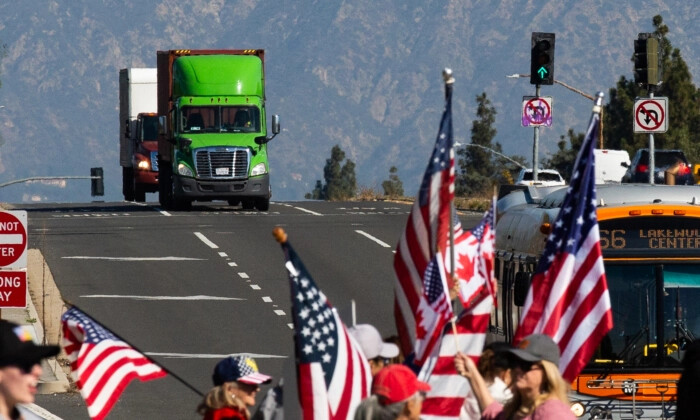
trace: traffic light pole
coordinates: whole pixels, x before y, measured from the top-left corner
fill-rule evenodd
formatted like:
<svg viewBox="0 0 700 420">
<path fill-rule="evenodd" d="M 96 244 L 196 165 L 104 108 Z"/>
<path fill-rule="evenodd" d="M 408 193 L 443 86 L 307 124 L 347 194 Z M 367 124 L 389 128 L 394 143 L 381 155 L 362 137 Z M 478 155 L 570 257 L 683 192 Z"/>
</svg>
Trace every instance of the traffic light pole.
<svg viewBox="0 0 700 420">
<path fill-rule="evenodd" d="M 533 182 L 538 182 L 538 156 L 539 150 L 538 152 L 539 136 L 539 126 L 535 125 L 534 128 L 533 151 Z M 540 96 L 540 86 L 538 83 L 536 86 L 536 91 L 535 96 L 538 97 Z"/>
</svg>

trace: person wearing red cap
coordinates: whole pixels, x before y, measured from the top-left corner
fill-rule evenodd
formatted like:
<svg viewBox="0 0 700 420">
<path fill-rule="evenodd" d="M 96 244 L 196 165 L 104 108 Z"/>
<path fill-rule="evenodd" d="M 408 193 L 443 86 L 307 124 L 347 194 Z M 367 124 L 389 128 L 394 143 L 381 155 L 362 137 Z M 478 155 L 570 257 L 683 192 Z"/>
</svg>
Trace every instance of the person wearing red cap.
<svg viewBox="0 0 700 420">
<path fill-rule="evenodd" d="M 18 404 L 28 404 L 33 403 L 42 369 L 40 363 L 42 359 L 54 356 L 59 353 L 59 347 L 54 345 L 38 345 L 33 342 L 33 335 L 30 329 L 0 319 L 0 419 L 15 420 L 23 419 L 18 408 Z"/>
<path fill-rule="evenodd" d="M 387 366 L 379 371 L 373 378 L 372 391 L 372 396 L 362 401 L 356 410 L 354 420 L 419 420 L 423 401 L 425 397 L 425 393 L 431 389 L 427 383 L 418 380 L 414 372 L 408 366 L 395 364 Z"/>
<path fill-rule="evenodd" d="M 511 355 L 512 385 L 513 398 L 504 405 L 499 403 L 490 395 L 485 380 L 470 357 L 459 352 L 455 358 L 456 371 L 468 379 L 482 412 L 481 420 L 546 420 L 550 419 L 565 420 L 574 420 L 575 417 L 570 408 L 567 392 L 569 386 L 562 377 L 558 368 L 560 353 L 558 346 L 549 336 L 542 334 L 533 334 L 524 338 L 517 347 L 506 350 Z"/>
<path fill-rule="evenodd" d="M 198 413 L 203 415 L 203 420 L 247 420 L 251 418 L 247 407 L 255 406 L 255 397 L 260 388 L 259 385 L 271 382 L 272 378 L 259 372 L 256 363 L 252 358 L 245 356 L 229 356 L 219 362 L 216 366 L 212 377 L 214 385 L 197 409 Z"/>
</svg>

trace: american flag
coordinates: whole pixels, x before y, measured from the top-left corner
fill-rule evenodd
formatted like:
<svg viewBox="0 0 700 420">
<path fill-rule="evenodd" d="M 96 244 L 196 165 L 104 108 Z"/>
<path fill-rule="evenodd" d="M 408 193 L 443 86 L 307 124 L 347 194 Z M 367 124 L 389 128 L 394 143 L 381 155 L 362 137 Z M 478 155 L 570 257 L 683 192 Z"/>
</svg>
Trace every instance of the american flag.
<svg viewBox="0 0 700 420">
<path fill-rule="evenodd" d="M 77 384 L 86 403 L 89 415 L 93 419 L 104 419 L 130 381 L 136 378 L 145 381 L 166 376 L 166 372 L 128 344 L 117 337 L 110 331 L 73 306 L 62 315 L 63 333 L 63 347 L 71 364 L 72 375 Z"/>
<path fill-rule="evenodd" d="M 470 309 L 465 309 L 456 321 L 456 336 L 450 324 L 446 326 L 441 341 L 421 369 L 419 379 L 427 382 L 431 385 L 431 389 L 424 400 L 421 413 L 421 420 L 456 420 L 462 418 L 464 401 L 470 390 L 469 382 L 455 371 L 454 361 L 457 351 L 469 356 L 477 363 L 485 343 L 486 332 L 489 322 L 492 303 L 490 297 L 476 301 Z"/>
<path fill-rule="evenodd" d="M 514 338 L 515 345 L 530 333 L 542 333 L 551 336 L 561 349 L 560 370 L 566 380 L 573 381 L 589 360 L 598 344 L 613 325 L 611 306 L 599 241 L 600 237 L 596 214 L 595 165 L 593 151 L 597 142 L 599 115 L 594 113 L 582 146 L 576 161 L 572 178 L 562 205 L 546 243 L 544 252 L 539 262 L 521 314 L 521 321 Z"/>
<path fill-rule="evenodd" d="M 349 334 L 341 320 L 318 287 L 289 243 L 286 241 L 281 244 L 285 254 L 290 283 L 293 318 L 295 330 L 295 350 L 297 361 L 297 373 L 299 398 L 304 420 L 319 420 L 352 419 L 356 408 L 362 399 L 369 395 L 372 376 L 369 366 L 359 346 Z"/>
<path fill-rule="evenodd" d="M 454 163 L 451 106 L 452 90 L 451 84 L 446 84 L 446 103 L 434 149 L 420 188 L 417 199 L 414 203 L 404 232 L 398 244 L 394 264 L 397 280 L 395 287 L 395 317 L 403 352 L 407 355 L 414 354 L 414 364 L 420 366 L 430 354 L 433 348 L 439 341 L 443 327 L 452 316 L 452 310 L 447 287 L 447 273 L 444 266 L 444 251 L 447 245 L 449 231 L 452 227 L 450 216 L 451 203 L 454 196 L 454 182 L 455 176 Z"/>
</svg>

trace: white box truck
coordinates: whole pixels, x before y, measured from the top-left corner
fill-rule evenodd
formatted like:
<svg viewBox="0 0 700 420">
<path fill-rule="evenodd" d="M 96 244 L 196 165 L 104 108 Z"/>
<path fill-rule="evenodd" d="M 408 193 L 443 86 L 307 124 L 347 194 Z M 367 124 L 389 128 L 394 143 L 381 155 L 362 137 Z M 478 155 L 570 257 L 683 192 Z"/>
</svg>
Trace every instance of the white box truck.
<svg viewBox="0 0 700 420">
<path fill-rule="evenodd" d="M 158 137 L 157 90 L 157 68 L 126 68 L 119 71 L 120 164 L 123 172 L 123 193 L 125 201 L 133 201 L 144 202 L 146 192 L 158 192 Z"/>
</svg>

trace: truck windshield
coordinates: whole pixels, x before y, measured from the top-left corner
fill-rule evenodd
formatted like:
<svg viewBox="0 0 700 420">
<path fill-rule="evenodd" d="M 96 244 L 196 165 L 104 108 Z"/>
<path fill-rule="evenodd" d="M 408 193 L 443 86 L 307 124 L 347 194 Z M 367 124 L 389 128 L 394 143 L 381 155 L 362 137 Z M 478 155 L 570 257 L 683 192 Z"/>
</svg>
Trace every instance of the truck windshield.
<svg viewBox="0 0 700 420">
<path fill-rule="evenodd" d="M 258 107 L 244 106 L 202 106 L 200 107 L 188 106 L 181 108 L 181 125 L 183 133 L 200 133 L 205 132 L 209 133 L 230 132 L 238 133 L 242 132 L 247 133 L 255 133 L 260 132 L 260 113 Z"/>
<path fill-rule="evenodd" d="M 700 336 L 700 294 L 700 264 L 630 265 L 606 265 L 606 273 L 613 311 L 614 327 L 602 342 L 595 362 L 630 366 L 657 365 L 659 360 L 663 360 L 663 366 L 680 366 L 686 344 Z M 657 357 L 657 337 L 663 334 L 664 346 L 664 354 L 662 358 Z M 657 289 L 657 281 L 663 282 L 663 286 Z M 663 303 L 663 311 L 658 310 Z"/>
<path fill-rule="evenodd" d="M 158 132 L 158 125 L 159 123 L 157 115 L 149 115 L 142 118 L 141 124 L 141 128 L 140 139 L 143 141 L 148 141 L 157 140 Z"/>
</svg>

